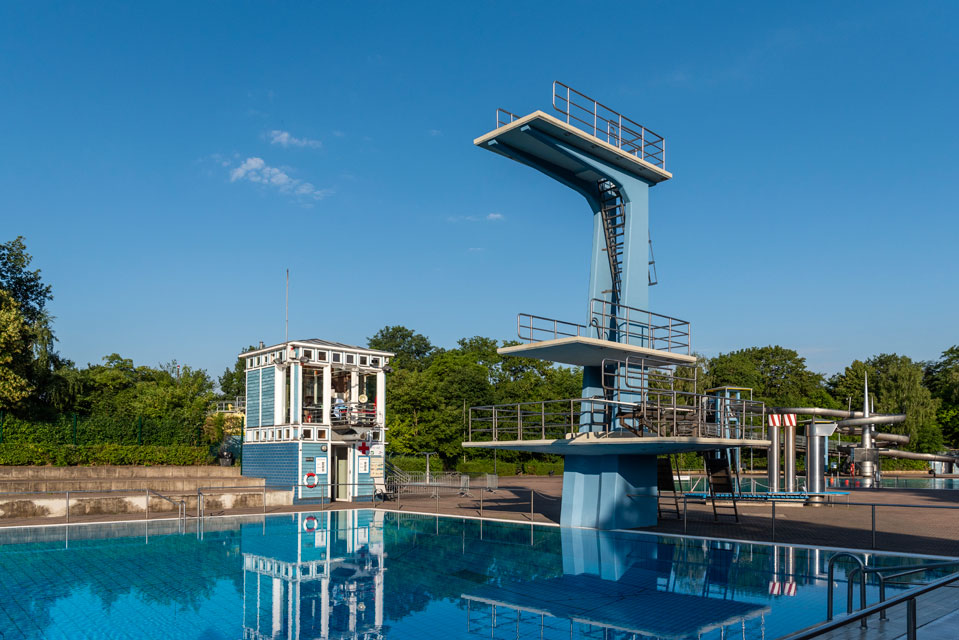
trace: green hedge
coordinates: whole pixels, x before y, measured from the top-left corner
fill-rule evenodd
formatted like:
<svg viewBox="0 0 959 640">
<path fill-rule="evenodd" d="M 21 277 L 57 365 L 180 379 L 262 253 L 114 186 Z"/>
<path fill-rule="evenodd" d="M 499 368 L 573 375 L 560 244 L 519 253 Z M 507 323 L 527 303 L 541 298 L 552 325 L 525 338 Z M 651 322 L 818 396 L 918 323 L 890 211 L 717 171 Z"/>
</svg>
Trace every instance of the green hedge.
<svg viewBox="0 0 959 640">
<path fill-rule="evenodd" d="M 26 443 L 22 444 L 0 444 L 0 465 L 19 466 L 44 465 L 66 466 L 129 465 L 171 465 L 186 466 L 211 464 L 215 461 L 208 447 L 174 446 L 145 446 L 109 444 L 76 446 L 70 445 L 52 445 Z"/>
<path fill-rule="evenodd" d="M 529 461 L 521 463 L 498 461 L 495 467 L 497 474 L 501 476 L 511 476 L 521 472 L 527 475 L 548 475 L 551 471 L 556 475 L 563 475 L 563 462 Z M 476 459 L 465 462 L 461 462 L 456 465 L 457 472 L 475 476 L 494 473 L 494 461 L 489 459 Z"/>
<path fill-rule="evenodd" d="M 19 443 L 29 443 L 51 445 L 91 445 L 112 443 L 126 445 L 153 445 L 164 446 L 190 444 L 198 445 L 206 442 L 201 426 L 171 419 L 165 420 L 142 418 L 135 416 L 91 416 L 87 417 L 64 414 L 49 422 L 24 420 L 7 414 L 0 421 L 0 444 Z"/>
</svg>

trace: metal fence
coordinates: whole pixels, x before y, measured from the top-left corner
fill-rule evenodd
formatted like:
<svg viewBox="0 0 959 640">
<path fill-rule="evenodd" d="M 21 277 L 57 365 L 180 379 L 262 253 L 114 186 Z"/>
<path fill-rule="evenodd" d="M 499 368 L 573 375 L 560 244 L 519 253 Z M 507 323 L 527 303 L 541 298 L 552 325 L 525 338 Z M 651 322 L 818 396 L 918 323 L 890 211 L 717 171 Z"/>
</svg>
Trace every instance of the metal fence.
<svg viewBox="0 0 959 640">
<path fill-rule="evenodd" d="M 786 542 L 849 548 L 894 551 L 908 549 L 912 552 L 943 556 L 959 556 L 959 540 L 954 533 L 959 527 L 959 506 L 944 504 L 914 504 L 850 501 L 848 495 L 827 495 L 824 502 L 816 506 L 802 507 L 804 500 L 799 492 L 790 499 L 760 501 L 738 498 L 739 521 L 723 515 L 714 516 L 709 498 L 683 495 L 682 521 L 661 519 L 659 529 L 697 536 L 732 538 L 765 542 Z"/>
</svg>

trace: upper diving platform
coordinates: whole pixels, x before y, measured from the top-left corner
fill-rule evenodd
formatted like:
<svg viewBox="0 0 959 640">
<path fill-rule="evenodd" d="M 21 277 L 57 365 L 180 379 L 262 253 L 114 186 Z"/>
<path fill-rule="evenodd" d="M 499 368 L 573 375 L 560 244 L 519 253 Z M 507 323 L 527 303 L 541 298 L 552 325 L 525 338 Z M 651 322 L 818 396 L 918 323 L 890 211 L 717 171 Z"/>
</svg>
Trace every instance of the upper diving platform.
<svg viewBox="0 0 959 640">
<path fill-rule="evenodd" d="M 553 107 L 562 117 L 555 117 L 539 110 L 522 117 L 502 109 L 497 109 L 496 128 L 474 140 L 475 145 L 522 162 L 527 158 L 533 158 L 538 168 L 545 169 L 569 182 L 575 180 L 590 184 L 607 177 L 597 172 L 594 167 L 557 147 L 555 141 L 561 141 L 573 149 L 598 158 L 631 176 L 655 185 L 673 177 L 666 169 L 666 147 L 664 138 L 617 112 L 560 82 L 553 82 Z"/>
<path fill-rule="evenodd" d="M 603 299 L 594 299 L 590 302 L 589 324 L 585 325 L 528 314 L 519 314 L 517 318 L 517 336 L 525 343 L 497 349 L 499 354 L 534 358 L 575 366 L 601 366 L 607 359 L 626 362 L 643 360 L 646 366 L 686 366 L 695 364 L 696 356 L 692 354 L 690 342 L 690 322 L 640 309 L 613 304 Z"/>
</svg>

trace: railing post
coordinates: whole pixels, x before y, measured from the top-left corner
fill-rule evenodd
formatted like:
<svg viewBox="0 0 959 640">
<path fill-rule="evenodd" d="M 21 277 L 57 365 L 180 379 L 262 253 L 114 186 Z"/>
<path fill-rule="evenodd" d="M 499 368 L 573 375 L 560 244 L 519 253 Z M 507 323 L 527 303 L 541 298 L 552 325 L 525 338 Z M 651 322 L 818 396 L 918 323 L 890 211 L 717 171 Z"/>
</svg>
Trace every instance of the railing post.
<svg viewBox="0 0 959 640">
<path fill-rule="evenodd" d="M 66 522 L 69 523 L 70 521 L 70 491 L 66 491 L 65 501 L 66 503 Z"/>
<path fill-rule="evenodd" d="M 262 503 L 263 513 L 266 514 L 266 486 L 264 485 L 262 493 Z"/>
<path fill-rule="evenodd" d="M 145 520 L 149 520 L 149 489 L 145 489 Z"/>
<path fill-rule="evenodd" d="M 480 494 L 480 509 L 479 513 L 480 517 L 483 517 L 484 495 L 485 491 L 481 491 Z"/>
<path fill-rule="evenodd" d="M 683 527 L 684 535 L 687 531 L 688 527 L 687 504 L 688 500 L 686 495 L 684 493 L 683 498 Z"/>
<path fill-rule="evenodd" d="M 530 521 L 533 522 L 534 518 L 534 490 L 531 490 L 530 505 Z"/>
<path fill-rule="evenodd" d="M 776 501 L 772 499 L 772 506 L 771 515 L 772 513 L 771 529 L 772 541 L 775 542 L 776 536 L 775 532 L 776 516 Z"/>
<path fill-rule="evenodd" d="M 872 544 L 871 548 L 876 550 L 876 506 L 874 503 L 871 507 L 871 526 Z"/>
<path fill-rule="evenodd" d="M 545 440 L 545 400 L 541 404 L 541 427 L 542 431 L 541 435 L 541 439 Z"/>
<path fill-rule="evenodd" d="M 518 402 L 516 407 L 517 413 L 517 440 L 523 440 L 522 427 L 522 413 L 521 404 Z"/>
<path fill-rule="evenodd" d="M 910 598 L 906 603 L 906 632 L 907 640 L 917 640 L 917 613 L 916 598 Z"/>
</svg>

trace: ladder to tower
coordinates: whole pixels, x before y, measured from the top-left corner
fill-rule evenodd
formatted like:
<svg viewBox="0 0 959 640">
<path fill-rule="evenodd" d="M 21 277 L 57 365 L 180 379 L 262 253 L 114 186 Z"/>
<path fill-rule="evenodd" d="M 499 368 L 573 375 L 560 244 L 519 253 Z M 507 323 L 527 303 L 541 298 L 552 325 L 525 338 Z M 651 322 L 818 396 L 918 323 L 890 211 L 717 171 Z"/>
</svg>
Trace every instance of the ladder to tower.
<svg viewBox="0 0 959 640">
<path fill-rule="evenodd" d="M 603 250 L 607 253 L 609 263 L 612 285 L 612 291 L 616 300 L 620 299 L 625 239 L 626 214 L 625 203 L 619 190 L 613 182 L 601 178 L 598 183 L 600 207 L 606 245 Z M 652 244 L 650 236 L 648 244 L 648 284 L 652 286 L 658 284 L 658 278 Z"/>
<path fill-rule="evenodd" d="M 619 302 L 621 291 L 625 229 L 625 204 L 619 189 L 611 181 L 603 179 L 598 182 L 600 208 L 606 244 L 605 249 L 609 263 L 611 278 L 613 299 Z"/>
</svg>

